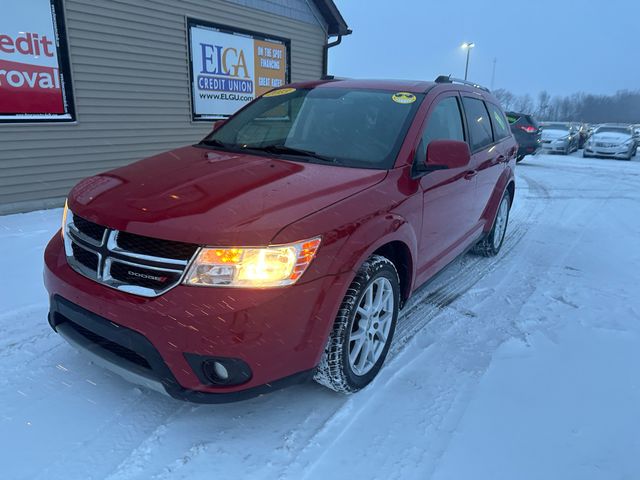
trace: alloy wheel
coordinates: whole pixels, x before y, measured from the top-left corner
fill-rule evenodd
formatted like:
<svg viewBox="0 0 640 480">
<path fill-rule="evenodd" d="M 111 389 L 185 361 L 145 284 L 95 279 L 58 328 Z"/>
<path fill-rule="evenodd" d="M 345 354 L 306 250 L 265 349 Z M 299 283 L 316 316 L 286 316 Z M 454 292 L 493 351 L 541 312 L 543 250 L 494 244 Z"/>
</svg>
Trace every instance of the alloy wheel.
<svg viewBox="0 0 640 480">
<path fill-rule="evenodd" d="M 496 218 L 495 223 L 495 227 L 493 238 L 493 245 L 496 250 L 500 247 L 503 238 L 506 230 L 509 208 L 509 201 L 507 197 L 504 197 L 501 202 Z"/>
<path fill-rule="evenodd" d="M 355 317 L 349 339 L 349 365 L 355 374 L 361 376 L 367 374 L 375 365 L 384 350 L 393 321 L 395 296 L 391 283 L 387 278 L 381 277 L 374 280 L 366 289 L 356 310 Z"/>
</svg>

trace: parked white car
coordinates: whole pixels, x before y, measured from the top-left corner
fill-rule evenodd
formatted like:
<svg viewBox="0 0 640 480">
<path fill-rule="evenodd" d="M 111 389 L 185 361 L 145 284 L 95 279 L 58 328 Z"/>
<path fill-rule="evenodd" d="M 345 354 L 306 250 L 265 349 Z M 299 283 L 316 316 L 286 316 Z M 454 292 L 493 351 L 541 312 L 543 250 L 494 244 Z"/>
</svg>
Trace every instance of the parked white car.
<svg viewBox="0 0 640 480">
<path fill-rule="evenodd" d="M 636 153 L 638 144 L 632 127 L 627 125 L 609 125 L 605 124 L 598 127 L 587 141 L 583 153 L 583 157 L 604 157 L 630 160 Z"/>
<path fill-rule="evenodd" d="M 579 149 L 579 133 L 577 128 L 574 124 L 563 122 L 545 122 L 540 124 L 542 129 L 541 140 L 541 146 L 543 150 L 548 153 L 561 153 L 567 155 Z"/>
</svg>

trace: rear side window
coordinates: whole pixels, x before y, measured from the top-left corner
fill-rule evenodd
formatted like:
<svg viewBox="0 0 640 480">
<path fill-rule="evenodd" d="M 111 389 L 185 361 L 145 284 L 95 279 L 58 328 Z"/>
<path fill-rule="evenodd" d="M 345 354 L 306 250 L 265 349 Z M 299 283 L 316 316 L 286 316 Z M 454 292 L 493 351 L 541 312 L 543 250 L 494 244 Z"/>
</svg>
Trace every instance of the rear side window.
<svg viewBox="0 0 640 480">
<path fill-rule="evenodd" d="M 472 151 L 476 151 L 493 143 L 493 137 L 491 123 L 486 107 L 483 101 L 478 99 L 467 97 L 463 97 L 463 103 L 466 114 L 470 137 L 470 146 Z"/>
<path fill-rule="evenodd" d="M 508 123 L 500 109 L 491 103 L 486 103 L 488 109 L 491 116 L 491 121 L 493 128 L 495 140 L 500 140 L 508 137 L 511 135 L 510 130 Z"/>
<path fill-rule="evenodd" d="M 507 117 L 509 124 L 515 124 L 521 117 L 512 113 L 508 113 L 507 116 Z"/>
</svg>

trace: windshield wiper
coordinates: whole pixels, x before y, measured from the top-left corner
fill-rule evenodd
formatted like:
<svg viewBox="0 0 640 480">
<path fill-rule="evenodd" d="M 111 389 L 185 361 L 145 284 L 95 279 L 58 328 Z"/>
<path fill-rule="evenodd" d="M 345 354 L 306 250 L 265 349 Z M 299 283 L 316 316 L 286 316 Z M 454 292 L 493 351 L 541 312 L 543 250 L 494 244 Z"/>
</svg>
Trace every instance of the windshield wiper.
<svg viewBox="0 0 640 480">
<path fill-rule="evenodd" d="M 236 150 L 240 148 L 239 146 L 231 144 L 228 144 L 219 140 L 215 139 L 205 139 L 200 142 L 201 144 L 209 146 L 219 147 L 225 149 L 232 150 Z"/>
<path fill-rule="evenodd" d="M 320 154 L 313 151 L 291 147 L 281 144 L 274 144 L 258 147 L 248 147 L 248 149 L 253 150 L 265 151 L 265 152 L 277 154 L 288 154 L 307 157 L 313 158 L 332 163 L 336 163 L 336 158 L 331 157 Z"/>
</svg>

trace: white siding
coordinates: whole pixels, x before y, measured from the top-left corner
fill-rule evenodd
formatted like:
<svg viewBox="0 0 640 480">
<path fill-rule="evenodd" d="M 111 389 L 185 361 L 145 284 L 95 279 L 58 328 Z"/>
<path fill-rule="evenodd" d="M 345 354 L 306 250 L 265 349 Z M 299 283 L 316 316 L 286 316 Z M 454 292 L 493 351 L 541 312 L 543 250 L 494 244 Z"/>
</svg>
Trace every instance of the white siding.
<svg viewBox="0 0 640 480">
<path fill-rule="evenodd" d="M 291 39 L 291 80 L 296 81 L 319 78 L 322 74 L 322 58 L 326 26 L 266 12 L 223 0 L 65 0 L 65 11 L 77 117 L 77 124 L 0 124 L 0 214 L 59 205 L 71 187 L 81 178 L 134 161 L 159 152 L 197 141 L 211 128 L 210 124 L 191 121 L 187 42 L 185 16 Z"/>
</svg>

